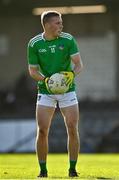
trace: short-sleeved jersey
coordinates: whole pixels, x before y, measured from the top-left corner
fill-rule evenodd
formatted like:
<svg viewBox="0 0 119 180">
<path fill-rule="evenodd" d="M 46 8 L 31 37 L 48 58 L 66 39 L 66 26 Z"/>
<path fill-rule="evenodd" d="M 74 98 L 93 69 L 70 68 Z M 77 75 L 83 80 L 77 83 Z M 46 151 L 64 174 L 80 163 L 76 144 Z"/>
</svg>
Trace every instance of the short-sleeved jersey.
<svg viewBox="0 0 119 180">
<path fill-rule="evenodd" d="M 45 76 L 45 77 L 49 77 L 53 74 L 62 71 L 70 71 L 72 70 L 71 61 L 71 56 L 73 56 L 79 53 L 79 50 L 76 42 L 73 36 L 67 33 L 62 32 L 60 35 L 60 36 L 53 40 L 48 40 L 44 39 L 43 34 L 43 33 L 40 34 L 31 39 L 28 44 L 28 48 L 27 52 L 28 62 L 29 66 L 33 67 L 38 66 L 39 68 L 39 72 Z M 39 93 L 45 94 L 49 94 L 49 93 L 46 88 L 45 84 L 43 81 L 39 81 L 38 84 Z M 74 81 L 68 92 L 73 91 L 75 90 L 75 86 Z"/>
</svg>

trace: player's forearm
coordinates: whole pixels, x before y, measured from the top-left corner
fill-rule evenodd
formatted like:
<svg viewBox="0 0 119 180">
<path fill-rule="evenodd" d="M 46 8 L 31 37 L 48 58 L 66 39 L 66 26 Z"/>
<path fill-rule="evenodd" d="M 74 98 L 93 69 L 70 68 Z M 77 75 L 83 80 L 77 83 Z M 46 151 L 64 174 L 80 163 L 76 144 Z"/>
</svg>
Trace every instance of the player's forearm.
<svg viewBox="0 0 119 180">
<path fill-rule="evenodd" d="M 77 75 L 82 71 L 83 65 L 82 61 L 78 62 L 74 64 L 74 69 L 73 70 L 75 74 L 76 75 Z"/>
<path fill-rule="evenodd" d="M 44 80 L 45 77 L 42 75 L 37 71 L 29 71 L 31 77 L 36 81 L 40 81 Z"/>
</svg>

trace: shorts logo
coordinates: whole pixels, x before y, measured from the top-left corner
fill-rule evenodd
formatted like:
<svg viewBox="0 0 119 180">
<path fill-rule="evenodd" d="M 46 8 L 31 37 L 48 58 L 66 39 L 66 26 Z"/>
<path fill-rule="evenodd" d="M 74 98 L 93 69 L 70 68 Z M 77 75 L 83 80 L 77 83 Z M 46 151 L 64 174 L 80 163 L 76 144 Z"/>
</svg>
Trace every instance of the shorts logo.
<svg viewBox="0 0 119 180">
<path fill-rule="evenodd" d="M 38 95 L 38 96 L 37 100 L 40 101 L 41 97 L 41 95 Z"/>
<path fill-rule="evenodd" d="M 74 98 L 69 101 L 75 101 L 77 99 L 75 98 Z"/>
</svg>

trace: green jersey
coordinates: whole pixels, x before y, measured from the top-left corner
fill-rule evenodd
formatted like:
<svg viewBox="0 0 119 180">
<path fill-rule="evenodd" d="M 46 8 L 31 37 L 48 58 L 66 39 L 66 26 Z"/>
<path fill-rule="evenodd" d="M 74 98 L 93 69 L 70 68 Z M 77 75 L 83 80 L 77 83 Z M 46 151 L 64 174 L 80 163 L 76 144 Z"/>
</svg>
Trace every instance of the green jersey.
<svg viewBox="0 0 119 180">
<path fill-rule="evenodd" d="M 38 66 L 39 68 L 39 72 L 45 76 L 45 77 L 49 77 L 53 74 L 62 71 L 70 71 L 72 70 L 71 61 L 71 56 L 73 56 L 79 53 L 79 50 L 76 42 L 72 35 L 62 32 L 60 35 L 60 36 L 53 40 L 48 40 L 44 39 L 43 34 L 43 33 L 40 34 L 31 39 L 28 44 L 28 62 L 29 66 L 33 67 Z M 46 88 L 44 81 L 39 81 L 38 84 L 39 93 L 45 94 L 49 94 L 49 93 Z M 74 81 L 68 92 L 73 91 L 75 90 L 75 86 Z"/>
</svg>

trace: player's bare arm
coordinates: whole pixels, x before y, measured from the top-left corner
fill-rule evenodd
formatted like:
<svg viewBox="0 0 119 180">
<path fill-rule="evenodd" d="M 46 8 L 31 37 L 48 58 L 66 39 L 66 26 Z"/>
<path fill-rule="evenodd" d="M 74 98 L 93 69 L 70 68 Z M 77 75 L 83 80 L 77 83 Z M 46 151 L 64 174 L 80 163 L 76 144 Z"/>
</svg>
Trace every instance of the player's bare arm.
<svg viewBox="0 0 119 180">
<path fill-rule="evenodd" d="M 29 73 L 32 78 L 37 81 L 40 81 L 45 79 L 45 77 L 39 73 L 39 70 L 37 66 L 35 67 L 29 66 Z"/>
<path fill-rule="evenodd" d="M 74 69 L 73 70 L 75 74 L 76 75 L 80 73 L 83 67 L 83 64 L 81 59 L 80 54 L 78 54 L 71 57 L 71 58 L 74 65 Z"/>
</svg>

